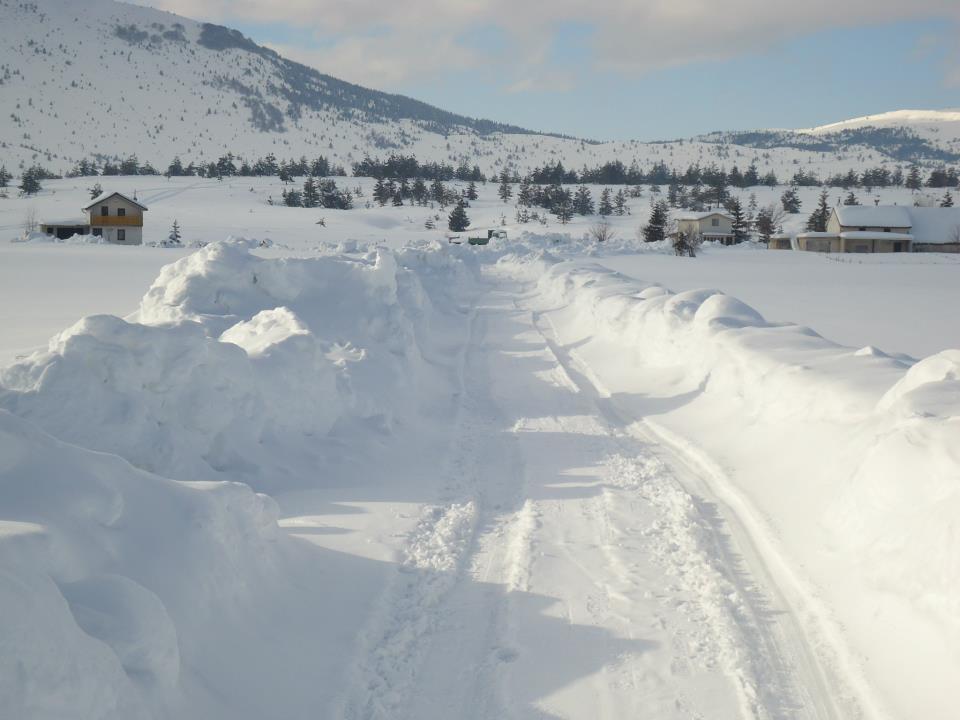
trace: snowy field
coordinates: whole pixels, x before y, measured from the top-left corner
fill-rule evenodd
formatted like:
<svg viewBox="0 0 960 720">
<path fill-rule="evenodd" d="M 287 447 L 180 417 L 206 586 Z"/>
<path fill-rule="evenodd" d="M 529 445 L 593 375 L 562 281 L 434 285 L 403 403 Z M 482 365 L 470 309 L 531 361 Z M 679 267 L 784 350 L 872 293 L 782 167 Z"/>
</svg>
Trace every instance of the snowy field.
<svg viewBox="0 0 960 720">
<path fill-rule="evenodd" d="M 100 178 L 105 190 L 134 191 L 149 208 L 145 238 L 158 242 L 177 218 L 187 242 L 213 243 L 199 250 L 14 242 L 31 207 L 42 217 L 74 215 L 87 199 L 85 179 L 48 182 L 40 198 L 0 200 L 0 400 L 0 709 L 16 718 L 200 718 L 325 717 L 350 720 L 638 717 L 869 720 L 955 717 L 960 671 L 960 539 L 960 392 L 959 263 L 943 254 L 842 258 L 748 248 L 707 248 L 697 259 L 677 258 L 631 240 L 650 208 L 646 195 L 614 222 L 620 238 L 601 250 L 581 239 L 591 220 L 519 227 L 490 184 L 468 211 L 477 227 L 506 226 L 511 238 L 484 248 L 450 245 L 423 223 L 436 209 L 363 207 L 344 212 L 271 207 L 279 182 Z M 908 202 L 907 191 L 891 191 L 888 201 Z M 760 205 L 780 193 L 757 190 Z"/>
</svg>

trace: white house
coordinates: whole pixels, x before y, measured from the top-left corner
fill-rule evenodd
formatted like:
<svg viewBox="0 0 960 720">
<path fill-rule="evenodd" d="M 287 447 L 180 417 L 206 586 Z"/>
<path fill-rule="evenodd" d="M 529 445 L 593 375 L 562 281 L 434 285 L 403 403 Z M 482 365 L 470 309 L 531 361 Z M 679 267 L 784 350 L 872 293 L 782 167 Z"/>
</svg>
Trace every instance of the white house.
<svg viewBox="0 0 960 720">
<path fill-rule="evenodd" d="M 677 232 L 683 234 L 689 239 L 705 241 L 716 241 L 726 245 L 734 244 L 735 238 L 732 227 L 733 218 L 725 212 L 714 210 L 709 211 L 685 213 L 679 216 Z"/>
<path fill-rule="evenodd" d="M 103 237 L 109 242 L 118 244 L 135 245 L 142 245 L 143 213 L 149 209 L 137 201 L 117 192 L 102 194 L 82 210 L 87 214 L 87 218 L 75 218 L 41 223 L 41 231 L 64 240 L 74 235 L 91 235 Z"/>
<path fill-rule="evenodd" d="M 144 212 L 149 209 L 137 201 L 117 192 L 102 194 L 82 210 L 87 213 L 92 235 L 104 237 L 108 242 L 120 244 L 135 245 L 142 245 L 143 235 Z"/>
<path fill-rule="evenodd" d="M 866 253 L 911 252 L 960 252 L 960 208 L 893 206 L 842 206 L 832 209 L 825 232 L 805 232 L 797 235 L 797 249 L 819 252 Z"/>
</svg>

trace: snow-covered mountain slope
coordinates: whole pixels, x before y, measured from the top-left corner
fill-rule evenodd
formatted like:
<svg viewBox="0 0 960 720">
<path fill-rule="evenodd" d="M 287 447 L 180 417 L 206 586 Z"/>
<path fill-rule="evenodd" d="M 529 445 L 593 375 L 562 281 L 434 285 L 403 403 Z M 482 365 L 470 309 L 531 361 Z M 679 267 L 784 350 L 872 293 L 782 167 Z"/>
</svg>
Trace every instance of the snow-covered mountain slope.
<svg viewBox="0 0 960 720">
<path fill-rule="evenodd" d="M 960 157 L 960 123 L 932 122 L 928 115 L 893 115 L 881 124 L 852 121 L 833 130 L 716 133 L 691 140 L 595 142 L 534 133 L 517 127 L 463 117 L 414 100 L 356 86 L 287 60 L 233 30 L 142 7 L 106 0 L 90 0 L 80 5 L 70 0 L 0 0 L 0 23 L 17 31 L 0 35 L 0 162 L 12 169 L 38 163 L 63 173 L 82 158 L 118 159 L 133 154 L 161 169 L 177 155 L 194 162 L 209 161 L 229 152 L 251 159 L 272 153 L 281 158 L 322 155 L 347 167 L 367 155 L 414 154 L 420 159 L 479 166 L 489 174 L 508 164 L 520 171 L 559 160 L 572 169 L 617 160 L 644 168 L 661 161 L 680 170 L 694 163 L 745 167 L 755 161 L 761 171 L 789 177 L 800 167 L 821 175 L 893 162 L 951 162 Z"/>
<path fill-rule="evenodd" d="M 942 133 L 954 136 L 960 133 L 960 109 L 952 110 L 900 110 L 859 117 L 806 129 L 797 129 L 798 133 L 821 135 L 848 129 L 868 127 L 908 127 L 919 134 L 926 133 L 933 135 Z"/>
</svg>

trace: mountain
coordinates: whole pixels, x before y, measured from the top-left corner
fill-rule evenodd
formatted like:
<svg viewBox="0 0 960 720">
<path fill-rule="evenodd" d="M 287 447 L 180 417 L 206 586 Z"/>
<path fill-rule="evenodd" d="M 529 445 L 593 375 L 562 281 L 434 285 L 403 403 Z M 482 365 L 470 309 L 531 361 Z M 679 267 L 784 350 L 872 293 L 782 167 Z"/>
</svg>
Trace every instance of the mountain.
<svg viewBox="0 0 960 720">
<path fill-rule="evenodd" d="M 956 162 L 960 157 L 960 113 L 903 111 L 804 130 L 767 130 L 713 133 L 688 140 L 592 142 L 459 115 L 409 98 L 351 84 L 285 58 L 236 31 L 145 7 L 106 0 L 35 0 L 0 0 L 0 23 L 17 31 L 0 35 L 0 113 L 6 120 L 0 127 L 0 163 L 14 169 L 37 163 L 63 173 L 81 159 L 116 160 L 133 155 L 162 169 L 177 155 L 185 162 L 208 162 L 229 152 L 252 160 L 271 153 L 280 158 L 324 156 L 348 168 L 366 155 L 413 154 L 421 160 L 480 166 L 489 175 L 508 165 L 521 172 L 548 163 L 578 168 L 616 161 L 646 169 L 658 162 L 680 170 L 691 164 L 745 167 L 755 162 L 760 170 L 789 178 L 800 168 L 819 175 L 883 164 Z"/>
<path fill-rule="evenodd" d="M 785 130 L 730 131 L 713 133 L 700 137 L 703 141 L 735 144 L 755 148 L 789 148 L 825 153 L 836 153 L 852 148 L 868 148 L 883 154 L 892 160 L 910 162 L 957 162 L 960 158 L 960 110 L 900 110 L 870 116 L 866 116 L 806 129 Z"/>
</svg>

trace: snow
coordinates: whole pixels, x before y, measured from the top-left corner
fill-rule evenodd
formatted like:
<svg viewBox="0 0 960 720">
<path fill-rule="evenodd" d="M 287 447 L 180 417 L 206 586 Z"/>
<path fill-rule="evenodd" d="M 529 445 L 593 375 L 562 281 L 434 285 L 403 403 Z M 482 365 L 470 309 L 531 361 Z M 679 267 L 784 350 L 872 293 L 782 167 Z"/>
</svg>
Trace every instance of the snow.
<svg viewBox="0 0 960 720">
<path fill-rule="evenodd" d="M 910 228 L 912 224 L 907 208 L 895 206 L 840 206 L 835 209 L 841 226 L 848 227 L 868 226 L 873 227 Z"/>
<path fill-rule="evenodd" d="M 949 309 L 957 305 L 956 257 L 942 254 L 846 256 L 705 245 L 694 259 L 633 239 L 651 198 L 631 199 L 631 216 L 610 218 L 618 237 L 600 249 L 584 235 L 594 217 L 563 225 L 505 225 L 509 237 L 481 248 L 451 245 L 422 226 L 430 208 L 362 207 L 342 213 L 268 206 L 275 180 L 159 183 L 145 232 L 159 237 L 176 216 L 198 249 L 0 242 L 0 347 L 8 361 L 0 371 L 0 707 L 15 717 L 164 718 L 342 717 L 347 719 L 552 717 L 951 718 L 957 702 L 960 572 L 956 519 L 960 506 L 960 334 Z M 36 199 L 4 201 L 0 222 L 14 236 L 25 208 L 81 204 L 85 181 L 63 180 Z M 468 210 L 475 227 L 496 227 L 511 214 L 489 184 Z M 817 190 L 801 191 L 810 208 Z"/>
</svg>

